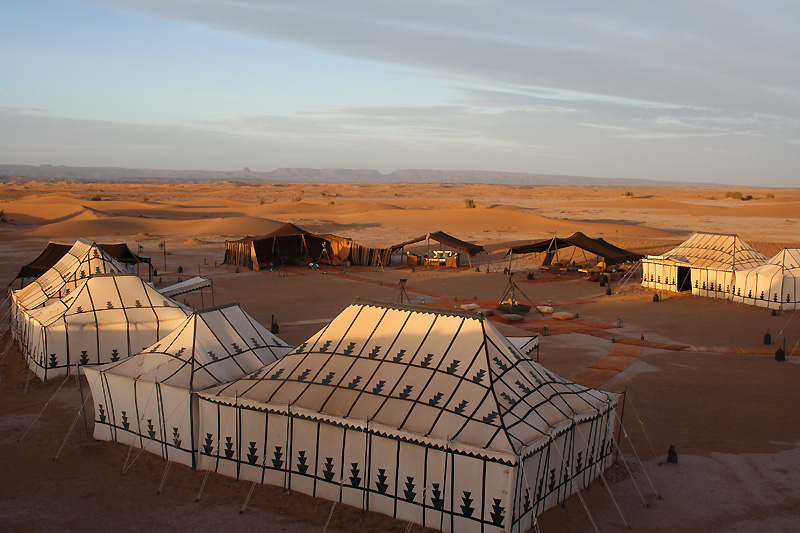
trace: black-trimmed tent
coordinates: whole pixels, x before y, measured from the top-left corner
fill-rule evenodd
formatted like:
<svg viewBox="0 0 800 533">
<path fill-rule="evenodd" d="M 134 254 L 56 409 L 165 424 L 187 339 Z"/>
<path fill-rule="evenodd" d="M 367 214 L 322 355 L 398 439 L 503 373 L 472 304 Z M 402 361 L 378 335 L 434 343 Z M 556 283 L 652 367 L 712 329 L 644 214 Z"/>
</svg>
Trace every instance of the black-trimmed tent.
<svg viewBox="0 0 800 533">
<path fill-rule="evenodd" d="M 545 252 L 545 257 L 543 261 L 544 266 L 551 265 L 553 259 L 560 250 L 573 247 L 573 255 L 569 258 L 568 263 L 574 259 L 574 249 L 581 249 L 594 255 L 604 263 L 605 267 L 639 260 L 644 256 L 615 246 L 602 238 L 591 238 L 580 232 L 575 232 L 570 237 L 546 239 L 510 248 L 506 255 L 519 254 L 540 253 Z"/>
<path fill-rule="evenodd" d="M 785 248 L 769 260 L 766 264 L 753 268 L 736 272 L 732 300 L 757 306 L 783 310 L 796 309 L 800 308 L 800 248 Z"/>
<path fill-rule="evenodd" d="M 179 303 L 159 294 L 156 290 L 132 273 L 92 274 L 67 295 L 35 309 L 20 309 L 16 316 L 19 345 L 30 369 L 43 380 L 72 372 L 77 366 L 113 362 L 126 358 L 159 340 L 185 320 L 190 311 Z"/>
<path fill-rule="evenodd" d="M 198 439 L 198 412 L 195 392 L 239 378 L 275 361 L 293 348 L 275 336 L 235 303 L 195 311 L 162 340 L 125 360 L 96 367 L 82 367 L 89 383 L 95 407 L 94 439 L 115 441 L 137 447 L 191 467 L 195 466 Z"/>
<path fill-rule="evenodd" d="M 722 234 L 697 232 L 675 248 L 661 255 L 655 256 L 648 256 L 642 260 L 642 285 L 649 288 L 677 292 L 690 291 L 695 295 L 728 298 L 732 298 L 736 274 L 765 264 L 769 259 L 733 234 Z"/>
<path fill-rule="evenodd" d="M 287 356 L 249 376 L 200 393 L 200 467 L 240 479 L 275 485 L 447 531 L 528 531 L 539 514 L 589 485 L 610 463 L 615 444 L 614 431 L 619 394 L 586 388 L 558 377 L 522 353 L 481 314 L 464 311 L 447 311 L 357 299 L 327 326 Z"/>
<path fill-rule="evenodd" d="M 470 266 L 472 266 L 471 258 L 483 253 L 488 260 L 488 254 L 483 246 L 461 240 L 442 231 L 436 231 L 421 236 L 398 244 L 393 245 L 390 247 L 392 251 L 397 251 L 421 242 L 426 242 L 429 253 L 430 251 L 430 241 L 438 242 L 442 246 L 456 251 L 465 252 Z"/>
<path fill-rule="evenodd" d="M 318 262 L 333 264 L 340 264 L 348 262 L 353 265 L 373 266 L 388 265 L 391 258 L 391 250 L 370 248 L 359 245 L 350 239 L 329 234 L 313 234 L 293 224 L 287 223 L 268 234 L 255 237 L 248 236 L 238 240 L 225 241 L 225 255 L 223 263 L 255 270 L 266 268 L 272 265 L 277 266 L 283 263 Z"/>
<path fill-rule="evenodd" d="M 74 245 L 53 242 L 49 242 L 47 246 L 37 258 L 22 267 L 12 282 L 17 279 L 22 279 L 23 286 L 26 279 L 37 279 L 54 266 L 66 255 L 71 251 Z M 109 256 L 122 265 L 128 267 L 140 263 L 145 263 L 150 266 L 151 258 L 142 257 L 135 254 L 131 251 L 126 243 L 105 243 L 96 245 Z"/>
</svg>

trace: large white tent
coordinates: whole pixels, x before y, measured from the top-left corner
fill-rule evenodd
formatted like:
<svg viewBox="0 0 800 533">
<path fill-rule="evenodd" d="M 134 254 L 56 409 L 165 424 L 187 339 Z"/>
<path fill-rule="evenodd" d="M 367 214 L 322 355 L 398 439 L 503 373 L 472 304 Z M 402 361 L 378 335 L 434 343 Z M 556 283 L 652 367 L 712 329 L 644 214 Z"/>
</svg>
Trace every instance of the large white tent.
<svg viewBox="0 0 800 533">
<path fill-rule="evenodd" d="M 786 248 L 770 259 L 766 264 L 736 273 L 735 285 L 732 300 L 775 309 L 798 309 L 800 300 L 800 248 Z"/>
<path fill-rule="evenodd" d="M 285 355 L 293 348 L 276 337 L 234 302 L 194 312 L 162 340 L 125 360 L 95 367 L 84 367 L 95 406 L 95 439 L 121 442 L 150 451 L 168 460 L 175 461 L 194 467 L 197 449 L 197 399 L 194 392 L 244 376 Z"/>
<path fill-rule="evenodd" d="M 767 262 L 768 258 L 744 242 L 736 235 L 697 232 L 677 247 L 659 256 L 649 256 L 642 260 L 643 276 L 642 285 L 649 288 L 679 292 L 690 291 L 695 295 L 730 298 L 736 272 L 757 267 Z"/>
<path fill-rule="evenodd" d="M 577 385 L 552 373 L 523 354 L 482 315 L 466 311 L 446 311 L 357 299 L 326 327 L 287 356 L 246 377 L 200 393 L 200 467 L 241 479 L 279 486 L 447 531 L 527 531 L 540 513 L 590 484 L 611 462 L 618 395 Z"/>
<path fill-rule="evenodd" d="M 76 366 L 114 362 L 127 357 L 154 343 L 178 326 L 190 312 L 188 308 L 160 294 L 134 274 L 95 274 L 90 276 L 63 298 L 50 301 L 47 305 L 30 310 L 20 308 L 16 318 L 19 343 L 30 368 L 43 380 L 68 373 Z"/>
</svg>

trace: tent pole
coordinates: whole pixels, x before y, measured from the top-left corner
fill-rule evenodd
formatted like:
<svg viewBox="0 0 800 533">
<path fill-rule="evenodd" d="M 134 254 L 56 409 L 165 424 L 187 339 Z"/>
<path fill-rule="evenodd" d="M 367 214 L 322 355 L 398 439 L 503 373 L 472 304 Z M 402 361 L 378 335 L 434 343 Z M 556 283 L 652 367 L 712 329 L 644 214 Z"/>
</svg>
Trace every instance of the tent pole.
<svg viewBox="0 0 800 533">
<path fill-rule="evenodd" d="M 89 436 L 88 424 L 86 415 L 84 395 L 82 385 L 80 367 L 82 365 L 78 365 L 78 369 L 77 376 L 80 394 L 82 406 L 81 409 L 83 413 L 83 417 L 86 435 Z"/>
</svg>

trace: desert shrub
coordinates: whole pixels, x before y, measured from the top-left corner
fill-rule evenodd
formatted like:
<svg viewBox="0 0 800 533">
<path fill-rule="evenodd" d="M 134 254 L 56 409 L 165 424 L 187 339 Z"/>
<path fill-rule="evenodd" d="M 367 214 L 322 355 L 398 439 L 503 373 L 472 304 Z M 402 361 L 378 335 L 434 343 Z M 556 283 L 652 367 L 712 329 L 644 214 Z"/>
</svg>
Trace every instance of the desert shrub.
<svg viewBox="0 0 800 533">
<path fill-rule="evenodd" d="M 627 192 L 623 193 L 623 196 L 628 197 L 634 197 L 634 196 L 633 192 L 629 191 L 625 191 Z"/>
<path fill-rule="evenodd" d="M 101 201 L 102 199 L 99 193 L 96 193 L 92 196 L 91 196 L 89 200 L 92 201 Z"/>
<path fill-rule="evenodd" d="M 747 201 L 754 199 L 752 195 L 747 195 L 747 196 L 742 198 L 742 200 Z"/>
<path fill-rule="evenodd" d="M 0 222 L 8 222 L 4 210 L 0 210 Z"/>
<path fill-rule="evenodd" d="M 149 200 L 149 196 L 145 195 L 142 198 L 142 202 L 144 203 L 148 203 L 150 199 Z"/>
<path fill-rule="evenodd" d="M 301 195 L 297 195 L 292 198 L 292 201 L 297 202 L 301 201 L 302 200 L 302 196 Z"/>
<path fill-rule="evenodd" d="M 768 193 L 765 197 L 765 198 L 770 199 L 776 198 L 775 197 L 773 193 Z"/>
<path fill-rule="evenodd" d="M 259 197 L 256 200 L 257 205 L 264 205 L 265 201 L 263 198 Z"/>
<path fill-rule="evenodd" d="M 476 204 L 475 204 L 473 199 L 471 198 L 465 198 L 464 201 L 465 207 L 469 209 L 472 209 L 476 208 Z"/>
<path fill-rule="evenodd" d="M 725 198 L 729 198 L 741 200 L 743 199 L 743 196 L 741 192 L 737 191 L 729 191 L 725 193 Z"/>
</svg>

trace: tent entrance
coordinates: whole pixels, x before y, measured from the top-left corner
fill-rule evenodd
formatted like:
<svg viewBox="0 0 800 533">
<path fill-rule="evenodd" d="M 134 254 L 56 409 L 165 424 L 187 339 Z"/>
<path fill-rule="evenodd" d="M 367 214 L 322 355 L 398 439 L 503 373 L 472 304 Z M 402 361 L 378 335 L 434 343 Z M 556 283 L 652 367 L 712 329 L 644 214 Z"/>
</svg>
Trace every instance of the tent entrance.
<svg viewBox="0 0 800 533">
<path fill-rule="evenodd" d="M 677 292 L 692 291 L 691 271 L 691 267 L 679 266 L 677 268 Z"/>
</svg>

